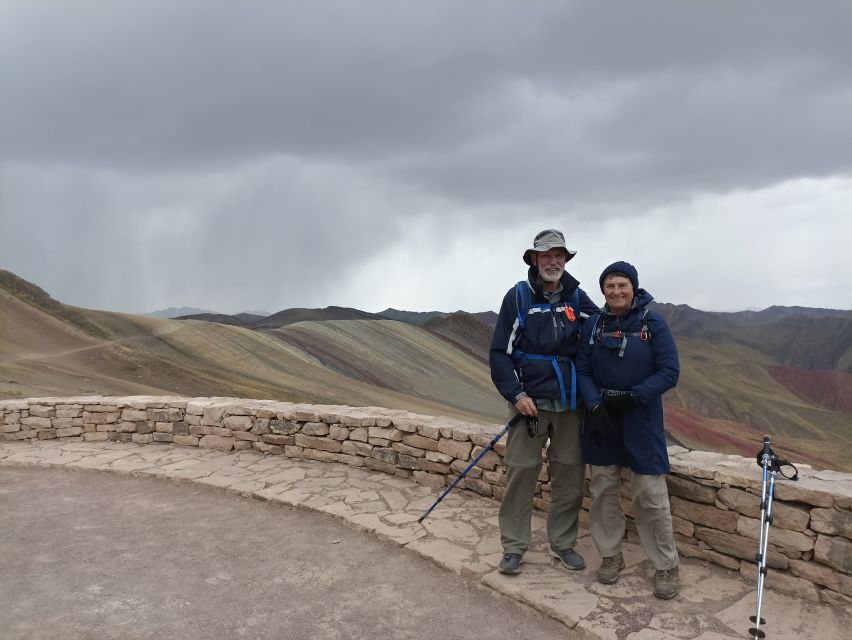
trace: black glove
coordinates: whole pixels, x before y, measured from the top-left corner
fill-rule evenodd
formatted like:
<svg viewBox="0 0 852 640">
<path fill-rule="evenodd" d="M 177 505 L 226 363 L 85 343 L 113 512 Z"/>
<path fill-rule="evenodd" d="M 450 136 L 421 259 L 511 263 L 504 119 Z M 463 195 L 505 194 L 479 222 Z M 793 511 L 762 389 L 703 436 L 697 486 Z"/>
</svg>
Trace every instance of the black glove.
<svg viewBox="0 0 852 640">
<path fill-rule="evenodd" d="M 635 406 L 635 396 L 631 391 L 605 390 L 602 393 L 602 402 L 607 409 L 620 413 L 629 410 Z"/>
<path fill-rule="evenodd" d="M 589 430 L 590 436 L 593 442 L 599 447 L 605 446 L 607 442 L 615 440 L 618 434 L 618 429 L 605 405 L 601 404 L 596 407 L 593 411 L 587 413 L 586 425 Z"/>
</svg>

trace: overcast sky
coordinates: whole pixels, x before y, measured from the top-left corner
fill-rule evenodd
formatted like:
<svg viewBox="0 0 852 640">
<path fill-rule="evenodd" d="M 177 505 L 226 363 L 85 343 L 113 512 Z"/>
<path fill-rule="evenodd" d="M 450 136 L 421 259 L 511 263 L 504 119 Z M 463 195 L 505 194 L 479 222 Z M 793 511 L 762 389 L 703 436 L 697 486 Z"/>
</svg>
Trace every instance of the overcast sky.
<svg viewBox="0 0 852 640">
<path fill-rule="evenodd" d="M 137 313 L 181 305 L 226 312 L 340 305 L 369 310 L 496 310 L 505 291 L 526 274 L 521 256 L 539 230 L 555 226 L 578 253 L 568 268 L 599 304 L 598 273 L 617 258 L 637 265 L 641 284 L 659 300 L 710 310 L 760 309 L 775 304 L 852 309 L 852 3 L 842 0 L 579 2 L 420 1 L 4 0 L 0 3 L 0 266 L 39 285 L 63 303 Z"/>
</svg>

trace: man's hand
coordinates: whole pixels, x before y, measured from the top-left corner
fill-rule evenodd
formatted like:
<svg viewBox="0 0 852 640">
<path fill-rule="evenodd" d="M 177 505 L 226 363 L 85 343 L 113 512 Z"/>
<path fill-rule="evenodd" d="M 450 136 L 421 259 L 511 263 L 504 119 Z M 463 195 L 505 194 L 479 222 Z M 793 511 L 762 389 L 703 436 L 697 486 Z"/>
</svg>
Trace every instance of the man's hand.
<svg viewBox="0 0 852 640">
<path fill-rule="evenodd" d="M 518 412 L 525 416 L 529 416 L 538 417 L 538 412 L 534 400 L 526 395 L 515 402 L 515 407 Z"/>
</svg>

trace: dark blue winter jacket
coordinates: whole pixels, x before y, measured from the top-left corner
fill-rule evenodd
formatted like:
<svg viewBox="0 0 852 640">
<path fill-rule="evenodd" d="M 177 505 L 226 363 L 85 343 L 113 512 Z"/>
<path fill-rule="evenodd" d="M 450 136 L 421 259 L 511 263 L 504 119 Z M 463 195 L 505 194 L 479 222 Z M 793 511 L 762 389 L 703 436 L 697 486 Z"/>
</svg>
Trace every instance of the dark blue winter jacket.
<svg viewBox="0 0 852 640">
<path fill-rule="evenodd" d="M 508 291 L 502 302 L 490 349 L 490 364 L 492 380 L 500 394 L 512 404 L 523 394 L 535 399 L 550 399 L 561 401 L 565 396 L 567 408 L 571 400 L 571 388 L 574 381 L 573 360 L 576 356 L 579 332 L 582 321 L 592 315 L 598 313 L 599 309 L 579 286 L 579 282 L 565 271 L 561 279 L 562 289 L 559 302 L 550 305 L 544 296 L 537 277 L 537 271 L 531 267 L 526 283 L 520 283 Z M 522 306 L 522 292 L 519 287 L 526 287 L 531 305 L 524 317 L 519 319 L 519 310 Z"/>
<path fill-rule="evenodd" d="M 602 402 L 602 389 L 628 391 L 635 395 L 634 406 L 615 414 L 616 427 L 620 432 L 601 446 L 595 443 L 585 428 L 583 436 L 583 450 L 584 462 L 600 466 L 615 465 L 629 466 L 634 472 L 647 475 L 667 474 L 670 470 L 665 439 L 662 394 L 677 384 L 680 369 L 676 344 L 663 317 L 650 310 L 644 318 L 649 336 L 627 335 L 623 356 L 619 357 L 624 337 L 614 336 L 594 338 L 602 326 L 605 333 L 641 334 L 645 308 L 654 298 L 640 287 L 630 310 L 620 316 L 610 315 L 606 309 L 599 315 L 586 321 L 580 339 L 580 350 L 577 357 L 578 384 L 588 412 Z"/>
</svg>

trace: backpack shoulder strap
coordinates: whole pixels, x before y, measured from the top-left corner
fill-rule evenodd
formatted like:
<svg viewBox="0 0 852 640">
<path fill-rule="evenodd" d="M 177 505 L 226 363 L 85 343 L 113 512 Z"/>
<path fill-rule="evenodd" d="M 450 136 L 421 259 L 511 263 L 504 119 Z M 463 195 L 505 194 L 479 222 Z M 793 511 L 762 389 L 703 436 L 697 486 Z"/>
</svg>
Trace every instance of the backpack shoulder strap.
<svg viewBox="0 0 852 640">
<path fill-rule="evenodd" d="M 643 312 L 641 320 L 640 339 L 650 343 L 652 337 L 648 327 L 648 323 L 647 318 L 649 310 L 647 305 L 643 308 Z"/>
<path fill-rule="evenodd" d="M 590 335 L 588 344 L 593 345 L 599 341 L 601 334 L 603 330 L 603 323 L 601 320 L 603 312 L 594 315 L 594 321 Z"/>
<path fill-rule="evenodd" d="M 526 317 L 529 311 L 531 304 L 531 296 L 528 283 L 524 279 L 515 285 L 515 293 L 517 310 L 518 326 L 523 330 L 525 326 Z"/>
</svg>

